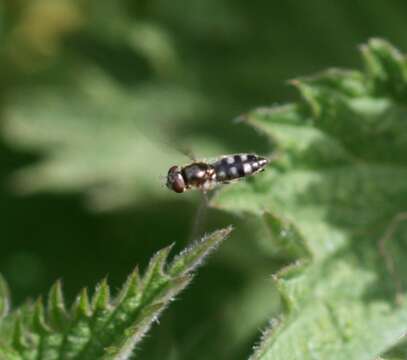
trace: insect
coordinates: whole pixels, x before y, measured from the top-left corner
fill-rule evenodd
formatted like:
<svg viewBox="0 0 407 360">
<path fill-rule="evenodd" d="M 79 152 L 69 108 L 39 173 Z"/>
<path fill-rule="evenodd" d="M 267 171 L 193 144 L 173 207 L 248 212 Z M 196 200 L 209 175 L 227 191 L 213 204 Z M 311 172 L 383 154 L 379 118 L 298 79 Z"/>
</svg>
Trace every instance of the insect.
<svg viewBox="0 0 407 360">
<path fill-rule="evenodd" d="M 177 193 L 181 193 L 194 188 L 200 190 L 205 193 L 220 184 L 226 184 L 242 178 L 256 174 L 264 170 L 268 162 L 268 160 L 255 154 L 237 154 L 233 155 L 228 155 L 224 156 L 212 163 L 200 162 L 196 161 L 186 166 L 172 166 L 168 171 L 166 184 L 169 189 Z"/>
</svg>

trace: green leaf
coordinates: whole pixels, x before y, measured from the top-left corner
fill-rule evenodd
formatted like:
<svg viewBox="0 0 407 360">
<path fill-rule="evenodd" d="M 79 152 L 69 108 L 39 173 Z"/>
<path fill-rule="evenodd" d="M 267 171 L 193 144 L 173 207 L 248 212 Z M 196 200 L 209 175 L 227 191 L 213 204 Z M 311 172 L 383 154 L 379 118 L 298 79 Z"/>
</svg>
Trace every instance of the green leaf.
<svg viewBox="0 0 407 360">
<path fill-rule="evenodd" d="M 189 283 L 197 266 L 228 236 L 232 229 L 230 227 L 215 232 L 207 236 L 176 257 L 174 261 L 167 266 L 167 260 L 171 247 L 159 251 L 151 260 L 144 275 L 140 276 L 137 269 L 130 275 L 117 297 L 111 299 L 109 288 L 105 279 L 98 285 L 91 300 L 86 289 L 79 294 L 70 311 L 65 309 L 60 282 L 56 283 L 50 291 L 47 307 L 39 300 L 34 304 L 30 304 L 6 316 L 5 320 L 13 323 L 14 330 L 3 336 L 0 345 L 0 353 L 3 359 L 40 359 L 44 360 L 59 359 L 110 359 L 129 359 L 140 341 L 165 308 Z M 4 323 L 0 323 L 0 333 L 7 333 L 2 327 Z"/>
<path fill-rule="evenodd" d="M 405 89 L 405 57 L 383 40 L 374 39 L 362 48 L 367 69 L 365 73 L 356 71 L 330 70 L 317 75 L 292 81 L 302 96 L 297 103 L 276 107 L 259 109 L 245 115 L 245 121 L 268 136 L 275 149 L 272 163 L 267 171 L 246 181 L 218 192 L 212 200 L 213 206 L 237 213 L 249 213 L 258 215 L 269 229 L 270 240 L 279 251 L 282 258 L 293 258 L 298 260 L 272 277 L 283 301 L 283 314 L 264 335 L 251 359 L 314 359 L 375 359 L 396 345 L 407 331 L 407 299 L 405 291 L 401 295 L 402 303 L 397 305 L 395 299 L 395 284 L 379 251 L 378 242 L 396 215 L 407 210 L 407 120 Z M 400 223 L 387 247 L 388 256 L 393 259 L 399 276 L 407 272 L 406 256 L 407 225 Z M 407 281 L 402 277 L 403 289 L 407 289 Z"/>
<path fill-rule="evenodd" d="M 2 276 L 0 274 L 0 323 L 2 319 L 8 312 L 9 308 L 9 291 L 6 283 Z"/>
<path fill-rule="evenodd" d="M 407 345 L 406 341 L 403 341 L 401 344 L 387 353 L 383 355 L 384 356 L 378 360 L 384 359 L 382 360 L 402 360 L 407 358 Z"/>
<path fill-rule="evenodd" d="M 406 102 L 407 90 L 407 64 L 406 59 L 400 51 L 387 42 L 380 39 L 372 39 L 368 44 L 361 47 L 362 52 L 369 78 L 368 78 L 375 93 L 381 95 L 394 97 L 397 100 Z"/>
</svg>

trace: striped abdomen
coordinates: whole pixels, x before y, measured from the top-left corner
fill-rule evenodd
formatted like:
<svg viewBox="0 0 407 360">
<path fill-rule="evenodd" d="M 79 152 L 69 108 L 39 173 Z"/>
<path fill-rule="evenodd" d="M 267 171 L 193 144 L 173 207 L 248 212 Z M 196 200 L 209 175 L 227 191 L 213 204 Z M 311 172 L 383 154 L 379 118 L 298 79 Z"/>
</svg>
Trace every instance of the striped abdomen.
<svg viewBox="0 0 407 360">
<path fill-rule="evenodd" d="M 268 160 L 262 157 L 258 156 L 254 154 L 238 154 L 234 155 L 230 155 L 224 157 L 212 164 L 216 174 L 216 180 L 220 182 L 226 182 L 241 178 L 242 177 L 249 176 L 263 170 L 266 165 L 268 164 Z"/>
</svg>

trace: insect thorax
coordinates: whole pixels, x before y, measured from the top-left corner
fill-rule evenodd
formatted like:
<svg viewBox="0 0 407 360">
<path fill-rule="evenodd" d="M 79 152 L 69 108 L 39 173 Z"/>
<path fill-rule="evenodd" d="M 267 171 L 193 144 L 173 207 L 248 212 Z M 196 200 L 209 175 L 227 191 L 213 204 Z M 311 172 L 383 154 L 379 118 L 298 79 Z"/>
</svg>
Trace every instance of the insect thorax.
<svg viewBox="0 0 407 360">
<path fill-rule="evenodd" d="M 199 162 L 201 163 L 194 163 L 190 165 L 186 166 L 182 170 L 182 174 L 185 180 L 186 184 L 190 187 L 196 187 L 201 188 L 209 186 L 206 183 L 214 181 L 216 176 L 214 169 L 211 165 L 205 163 Z"/>
</svg>

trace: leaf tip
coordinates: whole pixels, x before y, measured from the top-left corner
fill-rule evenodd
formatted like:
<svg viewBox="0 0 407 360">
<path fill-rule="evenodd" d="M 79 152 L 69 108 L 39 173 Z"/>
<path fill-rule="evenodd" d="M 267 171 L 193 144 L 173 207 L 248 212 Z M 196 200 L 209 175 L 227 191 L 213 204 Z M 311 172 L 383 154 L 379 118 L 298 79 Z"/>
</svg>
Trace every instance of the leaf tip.
<svg viewBox="0 0 407 360">
<path fill-rule="evenodd" d="M 75 302 L 73 306 L 73 313 L 76 318 L 85 317 L 86 317 L 90 316 L 91 312 L 91 310 L 88 292 L 87 288 L 83 288 L 80 293 L 77 297 Z"/>
<path fill-rule="evenodd" d="M 177 276 L 184 275 L 192 271 L 201 264 L 206 257 L 212 252 L 229 236 L 233 229 L 233 225 L 229 225 L 228 227 L 216 231 L 210 234 L 204 236 L 189 247 L 176 256 L 169 267 L 168 272 L 171 276 Z"/>
<path fill-rule="evenodd" d="M 110 288 L 107 281 L 107 278 L 104 278 L 97 286 L 94 294 L 92 300 L 92 309 L 95 310 L 103 310 L 107 308 L 110 302 Z"/>
</svg>

